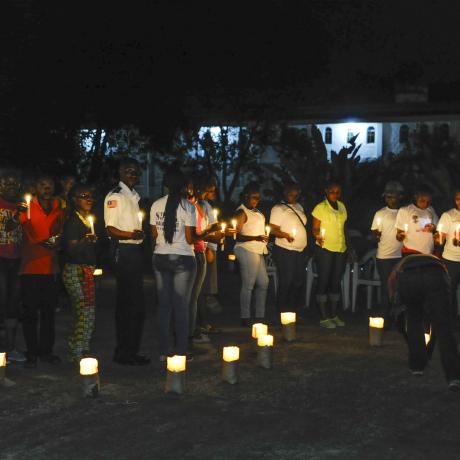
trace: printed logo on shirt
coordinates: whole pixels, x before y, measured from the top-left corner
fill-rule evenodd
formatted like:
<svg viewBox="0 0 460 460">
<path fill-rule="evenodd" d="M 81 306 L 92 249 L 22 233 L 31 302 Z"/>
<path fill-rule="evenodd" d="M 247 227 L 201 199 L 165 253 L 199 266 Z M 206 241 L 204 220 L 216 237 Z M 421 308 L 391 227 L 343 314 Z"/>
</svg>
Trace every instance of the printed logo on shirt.
<svg viewBox="0 0 460 460">
<path fill-rule="evenodd" d="M 117 200 L 109 200 L 107 203 L 107 207 L 110 208 L 116 208 L 117 206 Z"/>
</svg>

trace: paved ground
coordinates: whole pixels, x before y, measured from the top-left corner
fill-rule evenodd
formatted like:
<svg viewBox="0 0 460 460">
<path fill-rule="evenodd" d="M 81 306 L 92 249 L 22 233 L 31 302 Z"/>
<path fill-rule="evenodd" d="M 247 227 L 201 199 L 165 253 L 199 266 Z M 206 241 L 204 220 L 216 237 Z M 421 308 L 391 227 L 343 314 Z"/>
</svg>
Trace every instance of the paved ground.
<svg viewBox="0 0 460 460">
<path fill-rule="evenodd" d="M 405 344 L 395 332 L 386 333 L 383 348 L 369 348 L 367 336 L 366 311 L 344 315 L 348 326 L 331 332 L 318 328 L 316 312 L 309 312 L 298 328 L 299 340 L 292 344 L 283 343 L 279 329 L 271 327 L 275 335 L 274 366 L 272 370 L 259 369 L 255 364 L 255 351 L 248 331 L 238 326 L 238 277 L 227 273 L 222 288 L 226 312 L 215 319 L 224 327 L 224 333 L 214 338 L 212 344 L 200 347 L 205 352 L 188 365 L 186 393 L 180 397 L 164 395 L 165 369 L 158 361 L 145 368 L 121 367 L 111 362 L 113 343 L 113 280 L 105 276 L 99 288 L 99 304 L 94 350 L 100 359 L 101 393 L 96 401 L 81 398 L 78 374 L 70 364 L 57 367 L 42 365 L 36 370 L 27 370 L 14 366 L 8 367 L 8 376 L 18 384 L 10 389 L 0 388 L 0 459 L 328 459 L 413 459 L 458 459 L 460 447 L 459 423 L 460 395 L 447 392 L 437 353 L 423 378 L 412 377 L 407 371 Z M 220 382 L 220 354 L 222 345 L 233 343 L 242 347 L 239 371 L 240 383 L 232 386 Z M 144 351 L 156 358 L 154 288 L 151 278 L 147 276 L 145 294 L 150 306 L 145 330 Z M 57 315 L 57 353 L 65 354 L 65 337 L 71 313 L 64 310 Z"/>
</svg>

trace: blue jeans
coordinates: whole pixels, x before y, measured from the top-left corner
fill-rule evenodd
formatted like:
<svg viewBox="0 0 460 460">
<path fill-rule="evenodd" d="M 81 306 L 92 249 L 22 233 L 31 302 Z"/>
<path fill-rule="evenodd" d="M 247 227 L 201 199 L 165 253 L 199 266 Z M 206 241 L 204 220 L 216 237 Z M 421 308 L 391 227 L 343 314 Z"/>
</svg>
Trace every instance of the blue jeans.
<svg viewBox="0 0 460 460">
<path fill-rule="evenodd" d="M 188 347 L 189 307 L 191 293 L 196 273 L 196 264 L 195 257 L 172 254 L 153 254 L 153 265 L 155 276 L 158 295 L 159 348 L 160 355 L 165 355 L 172 354 L 185 355 Z M 173 329 L 176 343 L 172 346 L 171 333 L 171 320 L 173 316 L 174 325 Z"/>
<path fill-rule="evenodd" d="M 189 311 L 189 337 L 192 337 L 197 332 L 197 317 L 200 321 L 204 321 L 204 316 L 202 299 L 200 299 L 201 306 L 198 305 L 200 295 L 203 285 L 205 279 L 207 266 L 205 253 L 197 252 L 195 253 L 196 265 L 196 276 L 191 291 Z"/>
<path fill-rule="evenodd" d="M 253 288 L 256 287 L 255 300 L 255 314 L 256 318 L 263 318 L 265 315 L 265 309 L 267 293 L 269 281 L 266 269 L 264 255 L 251 252 L 241 247 L 235 247 L 235 253 L 239 263 L 242 282 L 240 297 L 241 318 L 247 319 L 251 317 L 251 301 Z"/>
</svg>

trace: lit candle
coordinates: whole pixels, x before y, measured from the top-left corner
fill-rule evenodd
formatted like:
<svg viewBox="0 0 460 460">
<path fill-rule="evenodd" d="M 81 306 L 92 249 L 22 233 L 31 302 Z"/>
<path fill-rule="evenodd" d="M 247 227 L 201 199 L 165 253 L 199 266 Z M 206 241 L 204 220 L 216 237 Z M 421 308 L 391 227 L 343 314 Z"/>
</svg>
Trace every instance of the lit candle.
<svg viewBox="0 0 460 460">
<path fill-rule="evenodd" d="M 31 194 L 26 194 L 25 197 L 24 196 L 27 206 L 27 219 L 30 220 L 31 216 L 30 209 L 30 205 L 32 198 Z"/>
<path fill-rule="evenodd" d="M 166 386 L 165 391 L 168 392 L 180 394 L 184 391 L 185 381 L 186 360 L 186 356 L 182 355 L 175 355 L 167 358 L 167 371 Z"/>
<path fill-rule="evenodd" d="M 266 226 L 265 229 L 265 231 L 267 238 L 270 234 L 271 228 L 270 226 Z"/>
<path fill-rule="evenodd" d="M 382 342 L 384 322 L 384 318 L 380 317 L 369 317 L 369 342 L 370 346 L 381 346 Z"/>
<path fill-rule="evenodd" d="M 406 224 L 408 223 L 404 224 L 404 232 L 407 233 L 408 231 L 408 224 Z"/>
<path fill-rule="evenodd" d="M 437 229 L 439 236 L 439 244 L 442 244 L 443 240 L 442 230 L 443 226 L 443 224 L 441 223 L 439 223 Z"/>
<path fill-rule="evenodd" d="M 234 236 L 233 234 L 233 239 L 236 240 L 236 229 L 237 223 L 236 219 L 232 219 L 231 223 L 232 223 L 233 228 L 235 231 Z"/>
<path fill-rule="evenodd" d="M 212 210 L 215 223 L 217 221 L 217 217 L 219 213 L 218 209 L 213 209 L 213 212 Z"/>
<path fill-rule="evenodd" d="M 142 230 L 142 226 L 144 214 L 141 210 L 140 212 L 139 210 L 138 215 L 139 229 Z"/>
<path fill-rule="evenodd" d="M 237 383 L 238 380 L 237 375 L 237 363 L 239 359 L 239 347 L 234 346 L 223 347 L 222 379 L 222 380 L 228 383 L 233 384 Z"/>
<path fill-rule="evenodd" d="M 171 357 L 167 357 L 167 370 L 171 372 L 182 372 L 186 370 L 186 356 L 176 355 L 175 355 Z"/>
<path fill-rule="evenodd" d="M 83 395 L 86 397 L 97 397 L 99 393 L 100 387 L 98 369 L 98 363 L 97 359 L 93 358 L 84 358 L 80 360 L 80 373 L 83 383 Z"/>
<path fill-rule="evenodd" d="M 229 346 L 223 348 L 223 360 L 227 362 L 231 362 L 239 360 L 240 349 L 236 346 Z"/>
<path fill-rule="evenodd" d="M 427 333 L 424 334 L 425 338 L 425 343 L 427 346 L 430 341 L 431 339 L 431 334 Z"/>
<path fill-rule="evenodd" d="M 257 340 L 257 343 L 259 347 L 272 347 L 274 342 L 274 340 L 273 335 L 263 334 L 265 335 L 260 335 Z"/>
<path fill-rule="evenodd" d="M 296 312 L 282 312 L 280 316 L 281 316 L 282 331 L 284 339 L 288 342 L 294 341 L 296 338 Z"/>
<path fill-rule="evenodd" d="M 95 234 L 94 225 L 94 220 L 93 216 L 89 215 L 91 216 L 87 216 L 89 217 L 87 218 L 90 225 L 90 232 L 93 236 Z"/>
<path fill-rule="evenodd" d="M 256 339 L 261 335 L 263 335 L 267 334 L 268 330 L 268 326 L 266 324 L 260 323 L 254 323 L 252 327 L 252 337 Z"/>
<path fill-rule="evenodd" d="M 229 254 L 228 256 L 228 260 L 231 261 L 235 261 L 236 259 L 236 255 L 234 254 Z"/>
<path fill-rule="evenodd" d="M 103 274 L 103 270 L 100 268 L 96 268 L 93 273 L 93 276 L 102 276 Z"/>
<path fill-rule="evenodd" d="M 0 355 L 0 385 L 4 383 L 5 377 L 6 359 L 6 354 L 5 352 L 1 352 Z"/>
<path fill-rule="evenodd" d="M 321 228 L 321 238 L 324 239 L 326 231 L 326 230 L 325 228 Z"/>
</svg>

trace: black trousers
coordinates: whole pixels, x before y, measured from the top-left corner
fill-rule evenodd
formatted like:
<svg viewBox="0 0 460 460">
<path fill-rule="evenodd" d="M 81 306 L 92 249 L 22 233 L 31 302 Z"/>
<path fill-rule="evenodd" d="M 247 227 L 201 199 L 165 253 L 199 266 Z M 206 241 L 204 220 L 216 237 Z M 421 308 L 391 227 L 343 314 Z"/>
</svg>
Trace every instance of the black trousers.
<svg viewBox="0 0 460 460">
<path fill-rule="evenodd" d="M 124 358 L 128 358 L 138 353 L 141 343 L 145 314 L 145 306 L 143 290 L 143 260 L 142 245 L 134 244 L 118 244 L 113 251 L 113 256 L 114 270 L 116 278 L 116 309 L 115 313 L 116 333 L 116 345 L 115 354 L 119 357 Z"/>
<path fill-rule="evenodd" d="M 11 319 L 17 320 L 19 315 L 19 305 L 20 291 L 19 274 L 20 258 L 12 259 L 0 257 L 0 320 L 6 322 L 6 320 Z"/>
<path fill-rule="evenodd" d="M 279 283 L 277 301 L 277 307 L 279 312 L 298 311 L 303 304 L 302 299 L 303 299 L 302 292 L 303 281 L 305 277 L 305 257 L 304 252 L 289 250 L 275 245 L 273 249 L 273 258 L 276 265 Z"/>
<path fill-rule="evenodd" d="M 446 266 L 448 270 L 451 280 L 451 290 L 452 298 L 451 296 L 452 301 L 451 306 L 452 317 L 455 318 L 457 315 L 457 307 L 456 294 L 458 285 L 460 282 L 460 262 L 456 262 L 448 260 L 443 258 L 442 260 Z"/>
<path fill-rule="evenodd" d="M 334 294 L 340 294 L 341 288 L 341 281 L 345 270 L 347 253 L 345 252 L 333 252 L 318 246 L 315 249 L 315 254 L 318 276 L 316 295 Z"/>
<path fill-rule="evenodd" d="M 398 290 L 402 303 L 406 306 L 407 338 L 409 350 L 409 367 L 413 370 L 423 370 L 428 362 L 428 352 L 425 342 L 424 333 L 427 320 L 431 322 L 433 330 L 440 348 L 441 361 L 447 380 L 460 379 L 460 357 L 457 350 L 457 346 L 451 330 L 450 311 L 451 296 L 450 291 L 450 280 L 446 273 L 439 267 L 423 267 L 407 270 L 398 274 L 397 283 Z"/>
<path fill-rule="evenodd" d="M 381 284 L 381 308 L 385 317 L 388 318 L 391 308 L 388 289 L 388 279 L 394 267 L 402 258 L 380 259 L 376 259 L 377 270 L 380 278 Z"/>
<path fill-rule="evenodd" d="M 27 353 L 31 356 L 38 356 L 52 353 L 55 340 L 55 311 L 57 304 L 57 298 L 58 290 L 57 286 L 56 275 L 48 275 L 26 274 L 21 276 L 21 294 L 23 305 L 23 315 L 22 319 L 24 336 L 27 349 Z"/>
</svg>

